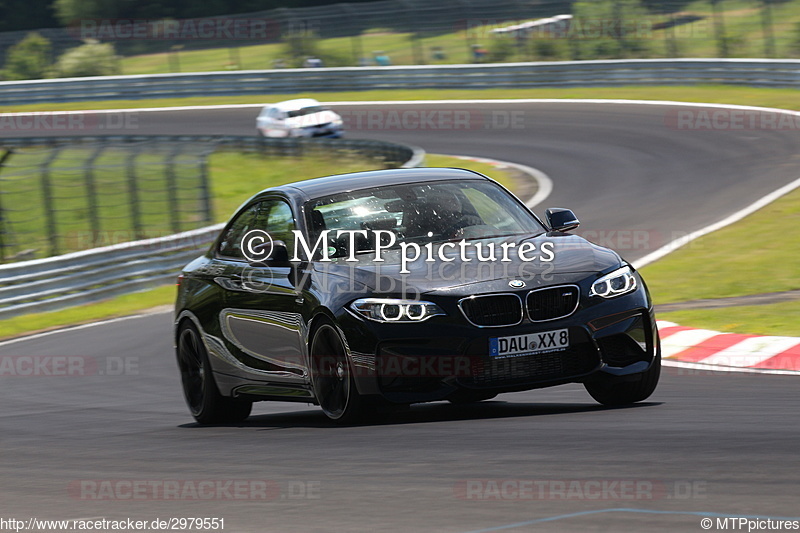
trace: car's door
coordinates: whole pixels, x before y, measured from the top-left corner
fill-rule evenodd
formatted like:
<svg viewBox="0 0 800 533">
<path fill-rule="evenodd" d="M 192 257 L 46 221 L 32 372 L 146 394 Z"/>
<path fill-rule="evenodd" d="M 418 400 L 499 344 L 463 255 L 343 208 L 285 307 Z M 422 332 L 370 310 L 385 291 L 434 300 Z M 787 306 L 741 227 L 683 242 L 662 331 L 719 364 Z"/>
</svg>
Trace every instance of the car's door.
<svg viewBox="0 0 800 533">
<path fill-rule="evenodd" d="M 291 281 L 291 267 L 282 265 L 250 266 L 242 252 L 242 238 L 253 229 L 266 231 L 274 240 L 283 240 L 292 254 L 295 218 L 288 203 L 280 198 L 264 199 L 251 207 L 254 212 L 253 225 L 231 237 L 239 242 L 223 243 L 232 246 L 231 250 L 221 248 L 221 254 L 227 254 L 228 259 L 238 265 L 238 269 L 225 279 L 225 306 L 219 315 L 220 326 L 231 354 L 247 366 L 256 369 L 269 380 L 284 382 L 303 382 L 307 374 L 305 359 L 303 320 L 300 311 L 302 297 Z"/>
</svg>

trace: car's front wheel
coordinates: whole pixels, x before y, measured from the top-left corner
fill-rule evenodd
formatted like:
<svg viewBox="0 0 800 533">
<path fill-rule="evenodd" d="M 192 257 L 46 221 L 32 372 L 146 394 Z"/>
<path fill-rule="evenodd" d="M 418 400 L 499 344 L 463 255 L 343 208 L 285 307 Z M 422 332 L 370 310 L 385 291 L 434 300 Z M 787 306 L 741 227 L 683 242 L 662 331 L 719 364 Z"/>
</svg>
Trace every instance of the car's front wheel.
<svg viewBox="0 0 800 533">
<path fill-rule="evenodd" d="M 315 328 L 310 345 L 310 354 L 313 386 L 315 395 L 319 404 L 326 416 L 340 423 L 353 423 L 362 417 L 365 405 L 364 400 L 357 391 L 354 378 L 341 335 L 332 322 L 322 318 L 323 321 Z"/>
<path fill-rule="evenodd" d="M 186 402 L 192 415 L 199 424 L 231 423 L 243 421 L 249 416 L 252 408 L 252 402 L 221 396 L 213 377 L 207 352 L 196 328 L 189 322 L 185 322 L 181 327 L 178 334 L 177 357 Z"/>
<path fill-rule="evenodd" d="M 604 405 L 611 406 L 617 406 L 629 404 L 645 400 L 653 393 L 657 386 L 659 380 L 661 368 L 661 356 L 659 352 L 647 371 L 643 372 L 638 380 L 630 381 L 624 381 L 620 378 L 615 376 L 608 376 L 603 379 L 585 383 L 586 390 L 595 400 Z"/>
</svg>

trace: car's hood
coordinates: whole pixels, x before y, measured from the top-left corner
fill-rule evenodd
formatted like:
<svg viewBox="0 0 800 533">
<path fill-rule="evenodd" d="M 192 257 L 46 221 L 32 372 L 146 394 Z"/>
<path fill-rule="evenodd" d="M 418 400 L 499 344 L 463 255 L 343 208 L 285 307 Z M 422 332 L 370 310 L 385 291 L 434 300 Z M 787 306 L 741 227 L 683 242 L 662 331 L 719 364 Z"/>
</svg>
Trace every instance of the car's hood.
<svg viewBox="0 0 800 533">
<path fill-rule="evenodd" d="M 327 262 L 315 262 L 314 267 L 317 272 L 350 279 L 355 283 L 384 294 L 421 294 L 432 293 L 462 296 L 473 294 L 508 291 L 522 288 L 529 289 L 553 284 L 577 282 L 591 273 L 610 270 L 623 264 L 620 256 L 613 251 L 594 244 L 578 236 L 560 233 L 551 233 L 528 237 L 485 239 L 468 243 L 496 244 L 497 261 L 478 262 L 473 248 L 465 255 L 472 261 L 462 262 L 457 250 L 447 249 L 445 256 L 456 259 L 451 262 L 444 262 L 438 258 L 439 244 L 431 247 L 435 261 L 427 261 L 427 251 L 423 246 L 420 258 L 416 261 L 406 263 L 408 273 L 402 273 L 401 253 L 399 249 L 386 250 L 381 255 L 384 261 L 377 263 L 375 254 L 361 254 L 356 256 L 358 262 L 347 262 L 344 257 Z M 538 260 L 524 261 L 514 252 L 508 253 L 511 261 L 503 262 L 499 242 L 514 242 L 518 246 L 525 241 L 536 245 L 536 252 L 527 254 L 527 258 L 540 256 L 543 244 L 552 251 L 552 261 Z M 524 287 L 514 287 L 509 285 L 510 280 L 519 280 L 525 283 Z M 542 254 L 548 258 L 551 254 Z"/>
<path fill-rule="evenodd" d="M 302 116 L 287 118 L 285 122 L 287 126 L 294 128 L 312 127 L 333 122 L 339 119 L 339 115 L 332 111 L 328 110 Z"/>
</svg>

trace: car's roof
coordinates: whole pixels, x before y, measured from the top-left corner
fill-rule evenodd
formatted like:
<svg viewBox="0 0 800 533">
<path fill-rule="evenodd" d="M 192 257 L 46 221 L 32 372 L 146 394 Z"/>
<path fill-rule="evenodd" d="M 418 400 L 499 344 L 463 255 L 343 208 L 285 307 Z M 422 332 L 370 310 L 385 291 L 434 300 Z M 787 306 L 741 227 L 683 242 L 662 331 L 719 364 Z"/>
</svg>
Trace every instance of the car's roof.
<svg viewBox="0 0 800 533">
<path fill-rule="evenodd" d="M 266 191 L 278 191 L 291 192 L 292 190 L 301 192 L 310 199 L 328 195 L 368 188 L 409 183 L 452 180 L 487 180 L 485 176 L 469 170 L 453 168 L 414 168 L 412 169 L 401 169 L 379 170 L 336 175 L 300 181 L 272 188 Z"/>
<path fill-rule="evenodd" d="M 299 99 L 288 100 L 270 105 L 266 107 L 274 107 L 279 109 L 283 111 L 298 110 L 307 107 L 319 106 L 320 104 L 317 100 L 309 98 L 303 98 Z"/>
</svg>

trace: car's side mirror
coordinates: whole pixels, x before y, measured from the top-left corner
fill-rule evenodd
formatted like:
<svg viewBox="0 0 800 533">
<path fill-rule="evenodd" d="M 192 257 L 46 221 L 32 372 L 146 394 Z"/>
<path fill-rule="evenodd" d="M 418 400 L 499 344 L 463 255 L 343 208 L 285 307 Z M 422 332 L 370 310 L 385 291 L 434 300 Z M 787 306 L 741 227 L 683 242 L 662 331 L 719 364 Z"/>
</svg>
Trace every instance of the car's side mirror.
<svg viewBox="0 0 800 533">
<path fill-rule="evenodd" d="M 550 208 L 545 211 L 546 220 L 548 224 L 553 231 L 560 231 L 564 232 L 572 230 L 578 227 L 580 223 L 576 216 L 570 209 L 560 208 Z"/>
<path fill-rule="evenodd" d="M 271 266 L 272 267 L 284 267 L 291 266 L 287 246 L 283 241 L 278 240 L 274 240 L 254 247 L 254 251 L 258 253 L 262 252 L 271 245 L 271 250 L 266 258 L 261 260 L 249 262 L 250 266 L 259 267 Z"/>
</svg>

